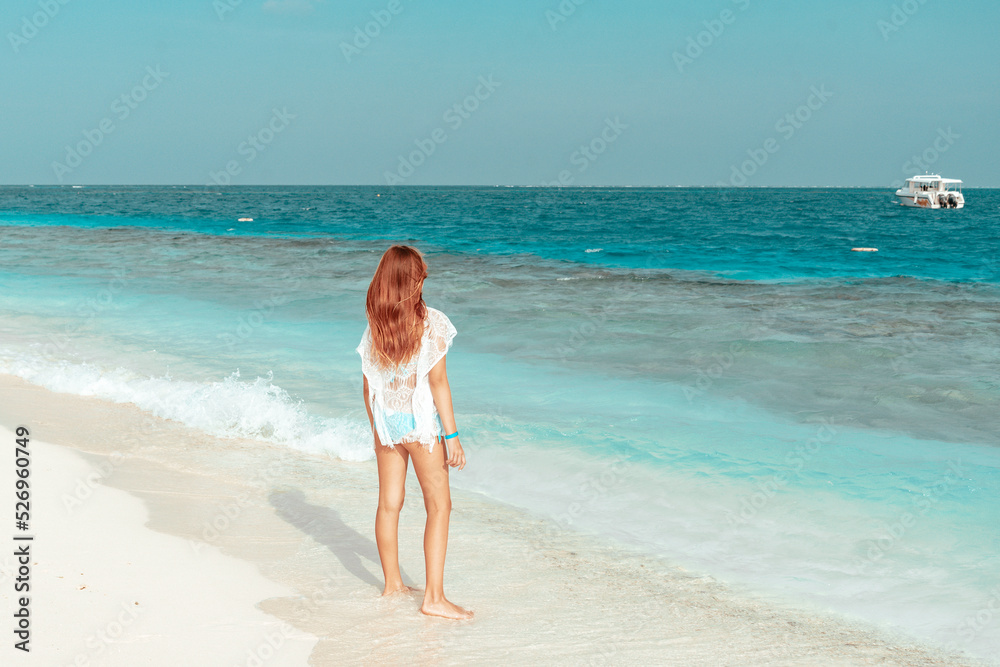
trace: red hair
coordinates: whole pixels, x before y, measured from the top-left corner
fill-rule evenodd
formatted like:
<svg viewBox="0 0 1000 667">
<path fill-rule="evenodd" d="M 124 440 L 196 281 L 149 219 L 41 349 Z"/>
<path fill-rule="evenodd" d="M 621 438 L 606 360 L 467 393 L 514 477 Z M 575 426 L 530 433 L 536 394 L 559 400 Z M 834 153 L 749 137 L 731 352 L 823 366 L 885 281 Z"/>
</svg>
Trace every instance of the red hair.
<svg viewBox="0 0 1000 667">
<path fill-rule="evenodd" d="M 420 252 L 413 247 L 402 245 L 393 245 L 383 254 L 367 292 L 366 311 L 377 365 L 383 368 L 389 368 L 406 362 L 417 352 L 423 332 L 423 322 L 428 311 L 422 297 L 422 281 L 427 277 L 427 267 Z"/>
</svg>

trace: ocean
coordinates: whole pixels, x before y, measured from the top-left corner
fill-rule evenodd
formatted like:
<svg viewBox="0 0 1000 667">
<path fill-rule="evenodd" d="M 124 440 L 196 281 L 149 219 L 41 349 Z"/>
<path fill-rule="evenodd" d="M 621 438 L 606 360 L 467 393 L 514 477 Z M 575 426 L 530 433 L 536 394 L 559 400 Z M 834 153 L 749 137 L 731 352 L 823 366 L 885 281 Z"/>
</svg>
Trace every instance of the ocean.
<svg viewBox="0 0 1000 667">
<path fill-rule="evenodd" d="M 1000 200 L 1000 190 L 966 190 L 966 209 L 926 211 L 897 207 L 889 189 L 398 187 L 86 187 L 0 187 L 0 370 L 50 389 L 124 403 L 222 437 L 243 438 L 315 454 L 318 466 L 373 459 L 356 348 L 364 329 L 364 294 L 382 251 L 397 241 L 421 248 L 429 265 L 424 300 L 447 314 L 459 330 L 447 364 L 468 467 L 451 475 L 453 485 L 741 586 L 903 629 L 917 637 L 983 656 L 1000 655 Z"/>
</svg>

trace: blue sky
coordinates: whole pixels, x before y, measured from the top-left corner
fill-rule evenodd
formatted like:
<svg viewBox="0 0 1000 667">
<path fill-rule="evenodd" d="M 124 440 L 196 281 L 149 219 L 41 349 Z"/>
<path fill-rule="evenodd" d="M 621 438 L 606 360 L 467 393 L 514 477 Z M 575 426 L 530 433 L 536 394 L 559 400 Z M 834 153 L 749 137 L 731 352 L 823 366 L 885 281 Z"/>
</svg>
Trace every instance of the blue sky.
<svg viewBox="0 0 1000 667">
<path fill-rule="evenodd" d="M 403 184 L 742 185 L 885 186 L 926 168 L 983 188 L 1000 184 L 998 42 L 995 37 L 1000 5 L 984 0 L 849 1 L 836 3 L 747 0 L 680 2 L 585 0 L 516 0 L 472 3 L 449 0 L 176 0 L 170 3 L 64 0 L 5 0 L 0 15 L 0 73 L 3 79 L 0 184 L 72 183 Z"/>
</svg>

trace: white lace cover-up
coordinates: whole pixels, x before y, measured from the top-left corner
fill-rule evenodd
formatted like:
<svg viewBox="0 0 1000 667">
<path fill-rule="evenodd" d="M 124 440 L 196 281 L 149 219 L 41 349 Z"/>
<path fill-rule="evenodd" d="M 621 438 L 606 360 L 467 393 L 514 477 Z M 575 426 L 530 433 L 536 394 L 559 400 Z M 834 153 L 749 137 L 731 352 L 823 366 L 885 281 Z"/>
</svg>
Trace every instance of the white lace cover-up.
<svg viewBox="0 0 1000 667">
<path fill-rule="evenodd" d="M 418 442 L 432 450 L 439 436 L 445 435 L 431 392 L 428 377 L 429 372 L 446 354 L 457 332 L 447 316 L 438 310 L 428 307 L 420 347 L 410 360 L 394 368 L 386 369 L 379 368 L 375 361 L 375 353 L 372 344 L 370 327 L 366 326 L 361 342 L 356 350 L 361 356 L 363 373 L 368 382 L 370 404 L 376 431 L 382 444 L 389 447 L 404 442 Z"/>
</svg>

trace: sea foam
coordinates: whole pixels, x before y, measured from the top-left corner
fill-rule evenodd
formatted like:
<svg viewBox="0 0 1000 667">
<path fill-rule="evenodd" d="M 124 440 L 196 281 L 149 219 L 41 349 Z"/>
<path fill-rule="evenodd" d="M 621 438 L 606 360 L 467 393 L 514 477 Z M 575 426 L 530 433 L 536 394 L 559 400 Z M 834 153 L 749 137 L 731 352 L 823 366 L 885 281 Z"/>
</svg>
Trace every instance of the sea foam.
<svg viewBox="0 0 1000 667">
<path fill-rule="evenodd" d="M 0 350 L 0 371 L 57 392 L 94 397 L 118 403 L 130 403 L 158 417 L 180 422 L 215 436 L 260 440 L 285 445 L 306 452 L 323 454 L 350 461 L 361 461 L 373 458 L 370 430 L 363 423 L 349 418 L 321 417 L 309 414 L 302 405 L 268 377 L 257 377 L 252 380 L 242 379 L 238 371 L 220 380 L 199 382 L 172 378 L 143 376 L 126 368 L 104 369 L 93 364 L 50 361 L 28 354 L 20 354 Z"/>
</svg>

